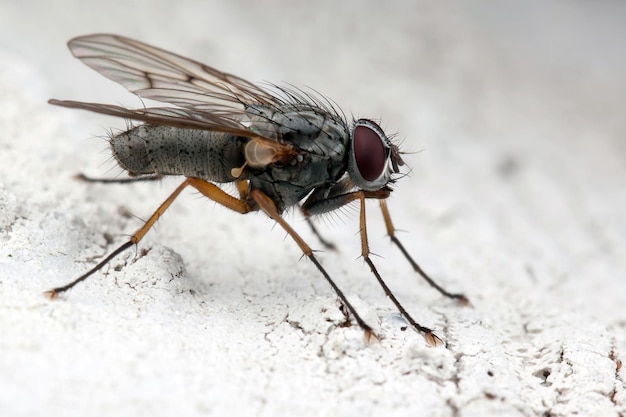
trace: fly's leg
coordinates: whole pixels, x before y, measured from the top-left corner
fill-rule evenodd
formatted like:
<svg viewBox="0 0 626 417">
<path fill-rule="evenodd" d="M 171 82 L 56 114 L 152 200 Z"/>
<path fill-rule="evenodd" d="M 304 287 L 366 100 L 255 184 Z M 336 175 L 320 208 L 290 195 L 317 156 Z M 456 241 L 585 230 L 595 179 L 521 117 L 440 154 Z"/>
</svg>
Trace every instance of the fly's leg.
<svg viewBox="0 0 626 417">
<path fill-rule="evenodd" d="M 236 181 L 235 184 L 237 188 L 240 198 L 240 200 L 244 201 L 248 199 L 249 191 L 249 182 L 246 180 L 242 180 L 240 181 Z"/>
<path fill-rule="evenodd" d="M 250 193 L 252 198 L 265 213 L 279 224 L 294 240 L 306 256 L 311 260 L 331 286 L 343 304 L 350 312 L 358 324 L 365 333 L 365 337 L 366 341 L 378 340 L 372 329 L 360 316 L 352 305 L 348 301 L 344 294 L 335 283 L 314 255 L 313 250 L 308 245 L 282 217 L 278 211 L 274 203 L 269 197 L 259 190 L 254 190 Z"/>
<path fill-rule="evenodd" d="M 375 191 L 357 191 L 341 194 L 328 198 L 309 198 L 303 205 L 303 212 L 308 216 L 322 213 L 334 210 L 359 199 L 361 205 L 360 212 L 360 222 L 361 248 L 362 256 L 386 294 L 394 304 L 399 311 L 416 330 L 424 334 L 427 343 L 433 346 L 442 345 L 443 341 L 429 328 L 418 324 L 401 304 L 383 280 L 369 256 L 370 252 L 368 242 L 366 225 L 365 204 L 365 199 L 378 199 L 381 201 L 389 197 L 391 190 L 386 188 Z"/>
<path fill-rule="evenodd" d="M 193 177 L 189 177 L 187 180 L 190 184 L 208 198 L 232 210 L 241 214 L 247 214 L 255 209 L 242 199 L 239 199 L 227 193 L 214 184 L 202 179 Z"/>
<path fill-rule="evenodd" d="M 112 252 L 103 260 L 87 272 L 66 285 L 49 290 L 44 293 L 49 299 L 56 299 L 60 293 L 65 292 L 86 279 L 102 268 L 115 257 L 130 247 L 139 243 L 156 222 L 164 213 L 172 203 L 187 186 L 191 185 L 207 197 L 231 209 L 243 214 L 250 212 L 253 209 L 246 203 L 228 194 L 213 184 L 201 179 L 190 177 L 180 184 L 176 189 L 159 207 L 138 231 L 126 242 Z"/>
<path fill-rule="evenodd" d="M 457 300 L 463 305 L 468 305 L 469 301 L 464 294 L 456 293 L 450 293 L 440 286 L 424 272 L 422 268 L 416 263 L 395 235 L 395 230 L 385 200 L 380 200 L 380 205 L 384 219 L 388 235 L 389 235 L 393 243 L 397 246 L 416 272 L 434 288 L 446 297 Z"/>
<path fill-rule="evenodd" d="M 443 341 L 429 328 L 421 325 L 415 321 L 398 300 L 383 280 L 369 256 L 370 252 L 369 249 L 366 224 L 366 219 L 365 204 L 366 192 L 362 191 L 355 192 L 360 200 L 360 224 L 361 246 L 362 256 L 386 294 L 400 312 L 415 329 L 424 334 L 427 343 L 433 346 L 438 346 L 443 345 Z"/>
<path fill-rule="evenodd" d="M 66 285 L 49 290 L 44 293 L 49 299 L 56 299 L 60 293 L 67 291 L 99 270 L 115 257 L 130 247 L 136 244 L 140 241 L 159 218 L 169 207 L 186 186 L 190 185 L 189 178 L 179 185 L 176 189 L 159 207 L 151 217 L 146 222 L 130 239 L 115 250 L 99 263 L 87 272 Z"/>
<path fill-rule="evenodd" d="M 126 178 L 95 178 L 89 177 L 81 173 L 74 176 L 74 178 L 81 181 L 96 183 L 113 183 L 122 184 L 138 182 L 146 182 L 157 181 L 162 180 L 163 176 L 159 174 L 141 176 Z"/>
</svg>

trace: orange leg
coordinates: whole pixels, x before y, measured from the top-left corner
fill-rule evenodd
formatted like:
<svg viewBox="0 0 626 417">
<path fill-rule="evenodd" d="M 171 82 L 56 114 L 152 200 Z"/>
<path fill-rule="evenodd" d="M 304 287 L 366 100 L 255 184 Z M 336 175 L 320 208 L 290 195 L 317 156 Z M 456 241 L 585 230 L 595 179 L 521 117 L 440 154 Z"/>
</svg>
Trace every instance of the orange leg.
<svg viewBox="0 0 626 417">
<path fill-rule="evenodd" d="M 240 200 L 244 201 L 248 198 L 249 192 L 249 183 L 246 179 L 241 181 L 236 181 L 235 184 L 238 190 L 240 198 Z"/>
<path fill-rule="evenodd" d="M 400 312 L 414 328 L 423 333 L 427 343 L 433 346 L 438 346 L 443 345 L 443 341 L 429 328 L 423 326 L 416 322 L 397 299 L 393 293 L 383 280 L 369 256 L 370 252 L 369 249 L 367 233 L 365 204 L 366 194 L 363 192 L 355 192 L 359 194 L 360 206 L 360 224 L 361 246 L 362 256 L 386 294 Z"/>
<path fill-rule="evenodd" d="M 250 212 L 253 209 L 246 203 L 228 194 L 215 185 L 202 179 L 190 177 L 180 184 L 176 189 L 159 207 L 138 231 L 126 242 L 116 249 L 98 264 L 84 274 L 67 284 L 63 286 L 55 288 L 44 293 L 48 298 L 53 299 L 57 298 L 59 294 L 68 290 L 83 281 L 103 267 L 115 257 L 130 247 L 139 243 L 156 222 L 165 212 L 176 198 L 179 196 L 183 189 L 190 185 L 197 189 L 204 195 L 209 198 L 226 207 L 243 214 Z"/>
<path fill-rule="evenodd" d="M 210 199 L 230 209 L 242 214 L 245 214 L 253 210 L 251 206 L 246 203 L 243 199 L 239 199 L 227 193 L 214 184 L 205 180 L 199 179 L 200 178 L 189 177 L 187 181 L 205 196 Z"/>
<path fill-rule="evenodd" d="M 463 305 L 468 305 L 469 301 L 464 294 L 456 293 L 450 293 L 440 286 L 424 272 L 422 268 L 415 262 L 408 252 L 400 242 L 395 235 L 395 230 L 385 200 L 380 200 L 380 205 L 386 226 L 387 232 L 393 243 L 397 246 L 416 272 L 434 288 L 446 297 L 457 300 Z"/>
<path fill-rule="evenodd" d="M 385 215 L 385 220 L 389 234 L 399 247 L 403 249 L 393 234 L 394 230 L 386 208 L 385 199 L 389 197 L 391 189 L 384 188 L 374 191 L 366 191 L 362 190 L 343 193 L 327 198 L 317 194 L 313 193 L 302 206 L 303 212 L 306 216 L 328 212 L 348 204 L 359 199 L 360 207 L 360 222 L 361 250 L 362 256 L 386 294 L 401 313 L 414 328 L 425 335 L 427 342 L 433 346 L 443 344 L 442 340 L 434 334 L 432 330 L 417 323 L 400 303 L 383 280 L 369 256 L 369 249 L 367 233 L 365 206 L 366 199 L 378 199 Z M 403 251 L 410 261 L 413 260 Z"/>
<path fill-rule="evenodd" d="M 354 317 L 358 324 L 365 331 L 365 338 L 368 342 L 378 339 L 369 325 L 367 325 L 354 308 L 348 301 L 343 293 L 334 282 L 326 271 L 321 265 L 315 256 L 312 249 L 282 217 L 278 211 L 274 203 L 269 197 L 259 190 L 251 190 L 251 197 L 266 214 L 273 219 L 291 236 L 298 245 L 302 251 L 315 265 L 329 283 L 340 299 Z"/>
</svg>

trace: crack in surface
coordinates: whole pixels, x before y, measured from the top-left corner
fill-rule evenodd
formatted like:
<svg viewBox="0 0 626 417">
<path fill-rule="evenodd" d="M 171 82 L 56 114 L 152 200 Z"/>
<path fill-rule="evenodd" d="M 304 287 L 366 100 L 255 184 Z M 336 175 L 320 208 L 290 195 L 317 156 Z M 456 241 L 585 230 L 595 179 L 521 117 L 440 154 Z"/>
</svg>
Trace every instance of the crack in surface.
<svg viewBox="0 0 626 417">
<path fill-rule="evenodd" d="M 617 349 L 615 343 L 615 339 L 613 338 L 611 346 L 611 350 L 609 354 L 609 358 L 615 363 L 615 383 L 613 391 L 608 395 L 611 401 L 618 410 L 621 406 L 622 407 L 617 398 L 619 394 L 624 392 L 626 386 L 625 382 L 621 376 L 622 365 L 622 360 L 618 356 Z M 620 417 L 624 417 L 626 414 L 623 409 L 617 412 Z"/>
</svg>

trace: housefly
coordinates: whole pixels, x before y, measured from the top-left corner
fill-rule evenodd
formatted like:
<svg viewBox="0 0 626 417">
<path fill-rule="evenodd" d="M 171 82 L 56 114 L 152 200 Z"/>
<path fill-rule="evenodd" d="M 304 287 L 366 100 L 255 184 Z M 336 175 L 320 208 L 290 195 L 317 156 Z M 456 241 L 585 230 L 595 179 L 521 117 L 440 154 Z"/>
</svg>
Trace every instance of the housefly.
<svg viewBox="0 0 626 417">
<path fill-rule="evenodd" d="M 311 248 L 281 215 L 287 209 L 297 205 L 306 218 L 336 210 L 352 202 L 360 204 L 361 255 L 386 294 L 406 319 L 432 345 L 443 344 L 432 330 L 417 323 L 403 307 L 383 280 L 370 257 L 366 227 L 365 200 L 378 200 L 389 236 L 419 275 L 444 296 L 466 303 L 465 295 L 449 293 L 438 285 L 420 268 L 397 238 L 386 203 L 404 163 L 399 149 L 375 121 L 365 118 L 349 121 L 332 102 L 318 95 L 293 88 L 273 85 L 263 88 L 238 77 L 162 49 L 125 37 L 108 34 L 95 34 L 71 39 L 67 45 L 74 56 L 104 76 L 120 84 L 139 97 L 166 103 L 173 106 L 129 109 L 114 105 L 50 99 L 51 104 L 115 116 L 143 123 L 110 137 L 111 150 L 117 162 L 132 177 L 124 180 L 91 180 L 106 182 L 156 180 L 167 175 L 184 176 L 184 180 L 134 235 L 87 272 L 66 285 L 47 291 L 46 295 L 53 299 L 95 273 L 115 257 L 140 241 L 183 190 L 190 186 L 218 204 L 242 214 L 260 210 L 279 224 L 296 243 L 333 288 L 344 307 L 347 323 L 351 316 L 364 331 L 366 339 L 376 339 L 373 330 L 361 317 L 321 264 Z M 235 183 L 239 195 L 230 195 L 216 184 Z"/>
</svg>

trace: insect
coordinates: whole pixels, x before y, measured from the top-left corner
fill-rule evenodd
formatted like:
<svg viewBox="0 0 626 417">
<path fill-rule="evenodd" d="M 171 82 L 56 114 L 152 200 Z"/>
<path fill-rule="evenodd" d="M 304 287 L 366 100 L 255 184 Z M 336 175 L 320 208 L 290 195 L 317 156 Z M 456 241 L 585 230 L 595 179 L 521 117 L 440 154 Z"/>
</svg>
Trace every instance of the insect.
<svg viewBox="0 0 626 417">
<path fill-rule="evenodd" d="M 377 338 L 372 329 L 361 317 L 318 260 L 312 249 L 281 216 L 286 209 L 297 205 L 306 219 L 338 209 L 352 202 L 360 203 L 361 255 L 386 294 L 410 324 L 424 335 L 429 344 L 438 345 L 444 343 L 431 329 L 416 322 L 400 303 L 383 280 L 370 257 L 366 224 L 365 200 L 378 200 L 389 236 L 418 274 L 443 295 L 467 304 L 465 295 L 449 293 L 433 281 L 419 266 L 397 238 L 386 203 L 404 163 L 399 149 L 373 120 L 363 118 L 349 122 L 332 101 L 316 94 L 275 85 L 264 88 L 190 59 L 129 38 L 108 34 L 94 34 L 71 39 L 68 46 L 73 55 L 88 66 L 142 98 L 157 100 L 175 106 L 129 109 L 114 105 L 50 99 L 50 104 L 116 116 L 142 123 L 109 138 L 112 152 L 119 165 L 132 177 L 125 179 L 89 179 L 89 181 L 114 182 L 157 180 L 166 175 L 185 176 L 184 180 L 134 235 L 84 274 L 67 284 L 46 292 L 51 300 L 94 274 L 118 255 L 139 242 L 185 188 L 191 186 L 208 198 L 241 214 L 262 211 L 280 225 L 330 284 L 344 307 L 347 323 L 352 317 L 364 332 L 366 340 Z M 239 196 L 231 195 L 219 187 L 219 183 L 235 183 Z M 322 243 L 330 247 L 321 237 L 310 223 Z"/>
</svg>

